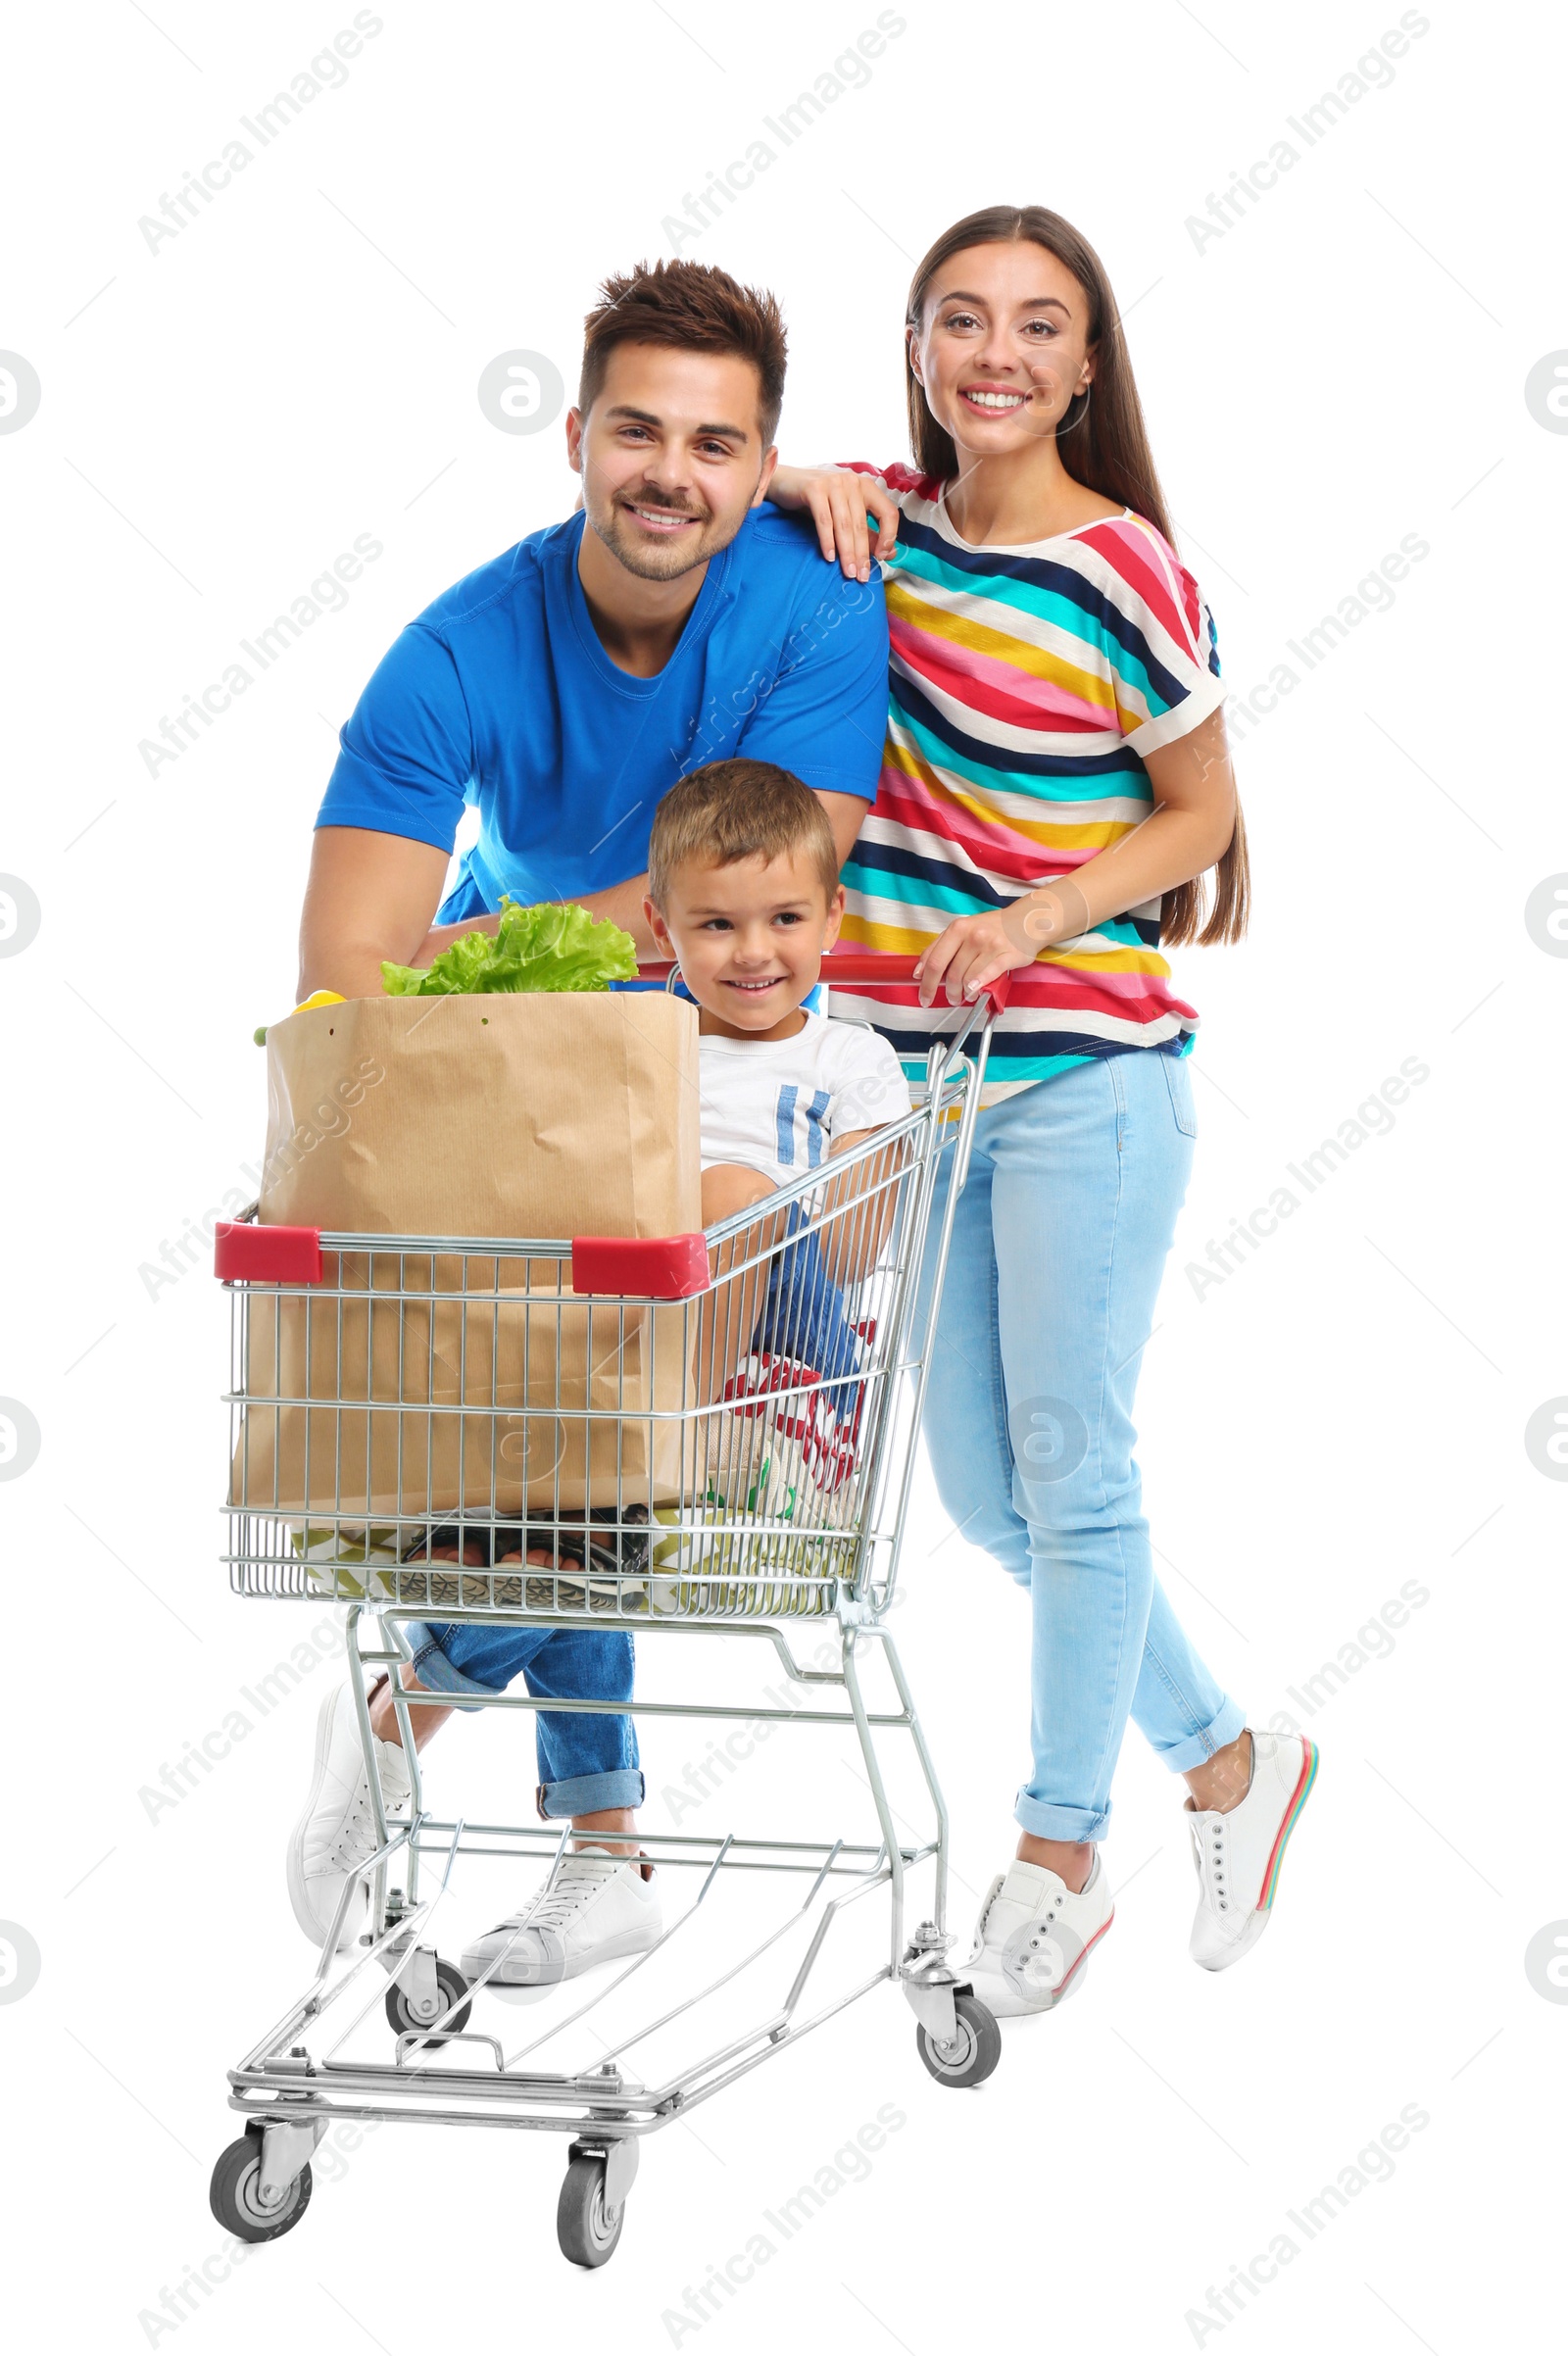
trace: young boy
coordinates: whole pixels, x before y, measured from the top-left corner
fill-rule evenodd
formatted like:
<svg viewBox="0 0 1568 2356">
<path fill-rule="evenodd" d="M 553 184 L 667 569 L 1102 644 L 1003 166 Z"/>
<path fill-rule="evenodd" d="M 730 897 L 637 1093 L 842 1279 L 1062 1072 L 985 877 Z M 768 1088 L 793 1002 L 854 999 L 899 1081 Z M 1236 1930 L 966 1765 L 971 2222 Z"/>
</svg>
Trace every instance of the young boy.
<svg viewBox="0 0 1568 2356">
<path fill-rule="evenodd" d="M 832 833 L 818 798 L 791 773 L 763 761 L 737 759 L 710 764 L 679 781 L 660 802 L 651 830 L 646 920 L 700 1008 L 702 1209 L 705 1228 L 742 1212 L 811 1168 L 824 1165 L 910 1109 L 909 1090 L 892 1047 L 868 1026 L 831 1022 L 805 1006 L 839 932 L 845 899 Z M 714 1278 L 811 1221 L 814 1226 L 785 1254 L 717 1285 L 706 1304 L 698 1356 L 703 1396 L 713 1399 L 756 1341 L 776 1355 L 806 1360 L 827 1379 L 851 1371 L 855 1349 L 837 1289 L 869 1273 L 886 1238 L 893 1189 L 878 1185 L 880 1156 L 735 1234 L 715 1254 Z"/>
</svg>

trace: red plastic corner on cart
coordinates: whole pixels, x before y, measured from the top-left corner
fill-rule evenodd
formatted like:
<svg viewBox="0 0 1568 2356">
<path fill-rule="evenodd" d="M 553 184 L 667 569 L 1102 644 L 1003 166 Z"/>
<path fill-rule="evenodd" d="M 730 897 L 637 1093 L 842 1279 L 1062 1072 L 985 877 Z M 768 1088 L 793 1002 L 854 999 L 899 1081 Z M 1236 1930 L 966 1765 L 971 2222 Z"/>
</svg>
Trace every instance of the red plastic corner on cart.
<svg viewBox="0 0 1568 2356">
<path fill-rule="evenodd" d="M 694 1233 L 665 1238 L 574 1238 L 571 1247 L 572 1289 L 575 1294 L 612 1295 L 679 1300 L 707 1291 L 710 1280 L 706 1236 Z"/>
<path fill-rule="evenodd" d="M 220 1281 L 266 1283 L 318 1283 L 322 1278 L 322 1259 L 318 1230 L 295 1226 L 219 1221 L 215 1229 L 215 1273 Z"/>
</svg>

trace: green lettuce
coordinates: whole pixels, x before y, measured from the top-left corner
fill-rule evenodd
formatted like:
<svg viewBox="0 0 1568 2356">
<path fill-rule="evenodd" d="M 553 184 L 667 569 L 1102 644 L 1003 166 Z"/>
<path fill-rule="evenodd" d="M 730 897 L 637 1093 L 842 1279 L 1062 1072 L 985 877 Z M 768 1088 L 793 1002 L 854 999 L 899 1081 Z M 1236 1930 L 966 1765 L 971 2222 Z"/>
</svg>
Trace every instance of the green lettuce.
<svg viewBox="0 0 1568 2356">
<path fill-rule="evenodd" d="M 391 995 L 429 996 L 456 994 L 602 991 L 613 980 L 632 980 L 638 971 L 633 938 L 611 920 L 596 919 L 576 904 L 521 906 L 504 897 L 496 936 L 477 931 L 461 935 L 423 970 L 383 961 L 381 971 L 384 991 Z"/>
</svg>

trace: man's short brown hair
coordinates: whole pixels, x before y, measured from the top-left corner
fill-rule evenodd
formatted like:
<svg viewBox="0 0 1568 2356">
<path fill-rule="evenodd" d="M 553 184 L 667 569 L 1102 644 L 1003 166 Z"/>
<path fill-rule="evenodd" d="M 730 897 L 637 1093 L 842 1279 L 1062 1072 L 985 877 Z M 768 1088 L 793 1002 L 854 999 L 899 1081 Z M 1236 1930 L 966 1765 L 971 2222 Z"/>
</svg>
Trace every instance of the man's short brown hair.
<svg viewBox="0 0 1568 2356">
<path fill-rule="evenodd" d="M 769 862 L 783 856 L 804 854 L 813 861 L 825 895 L 830 901 L 839 883 L 839 860 L 831 827 L 818 796 L 789 771 L 765 761 L 740 758 L 710 763 L 679 780 L 660 802 L 654 817 L 649 848 L 649 896 L 663 912 L 674 872 L 690 864 L 721 868 L 755 859 Z"/>
<path fill-rule="evenodd" d="M 760 415 L 763 448 L 773 443 L 782 403 L 787 360 L 786 334 L 780 307 L 771 292 L 744 286 L 718 268 L 678 259 L 638 265 L 628 273 L 608 277 L 600 288 L 600 302 L 588 315 L 577 406 L 585 416 L 602 390 L 610 355 L 621 343 L 637 342 L 733 355 L 751 363 L 760 377 Z"/>
</svg>

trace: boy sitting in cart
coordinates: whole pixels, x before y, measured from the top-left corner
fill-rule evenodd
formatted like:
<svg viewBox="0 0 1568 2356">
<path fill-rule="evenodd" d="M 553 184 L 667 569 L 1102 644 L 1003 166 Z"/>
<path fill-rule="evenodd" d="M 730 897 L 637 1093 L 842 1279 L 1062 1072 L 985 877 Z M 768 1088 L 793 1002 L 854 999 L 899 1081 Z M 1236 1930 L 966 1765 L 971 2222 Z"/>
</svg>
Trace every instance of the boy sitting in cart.
<svg viewBox="0 0 1568 2356">
<path fill-rule="evenodd" d="M 647 923 L 700 1010 L 702 1214 L 707 1229 L 756 1208 L 760 1214 L 710 1252 L 714 1281 L 698 1319 L 697 1397 L 715 1408 L 710 1427 L 730 1421 L 720 1402 L 746 1399 L 778 1365 L 828 1393 L 850 1394 L 860 1342 L 846 1310 L 845 1290 L 869 1275 L 884 1250 L 893 1195 L 875 1155 L 764 1212 L 770 1194 L 845 1153 L 910 1110 L 909 1090 L 893 1048 L 868 1026 L 831 1022 L 808 1007 L 845 906 L 833 834 L 818 797 L 790 772 L 759 760 L 714 762 L 677 782 L 659 804 L 650 837 Z M 662 1928 L 653 1869 L 622 1841 L 597 1837 L 575 1847 L 530 1903 L 472 1941 L 461 1958 L 465 1979 L 541 1986 L 653 1946 Z M 410 1624 L 415 1669 L 401 1673 L 404 1692 L 440 1695 L 410 1714 L 421 1749 L 466 1693 L 498 1694 L 532 1662 L 537 1629 L 483 1628 L 482 1660 L 455 1670 L 442 1647 L 452 1629 Z M 323 1706 L 316 1786 L 295 1839 L 290 1888 L 305 1888 L 314 1822 L 369 1819 L 369 1792 L 327 1792 L 332 1699 Z M 383 1681 L 369 1701 L 384 1792 L 393 1809 L 406 1805 L 409 1784 L 391 1693 Z M 596 1695 L 596 1649 L 629 1640 L 587 1628 L 570 1631 L 575 1698 Z M 295 1900 L 302 1922 L 319 1920 L 326 1890 Z M 433 1557 L 456 1562 L 458 1548 L 432 1544 Z M 342 1882 L 341 1846 L 326 1867 Z M 540 1548 L 526 1560 L 549 1567 L 553 1556 Z"/>
<path fill-rule="evenodd" d="M 700 1011 L 702 1208 L 705 1229 L 732 1219 L 909 1110 L 909 1091 L 894 1050 L 867 1025 L 829 1022 L 805 1003 L 815 994 L 823 957 L 837 941 L 845 900 L 832 834 L 817 798 L 786 771 L 766 762 L 732 759 L 681 779 L 661 804 L 651 831 L 647 919 Z M 849 1183 L 827 1181 L 730 1238 L 713 1255 L 714 1289 L 705 1303 L 696 1373 L 704 1400 L 725 1397 L 747 1353 L 807 1364 L 830 1383 L 851 1373 L 859 1354 L 841 1290 L 868 1275 L 884 1245 L 892 1198 L 863 1160 Z M 723 1281 L 728 1267 L 769 1253 L 772 1261 Z"/>
</svg>

